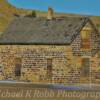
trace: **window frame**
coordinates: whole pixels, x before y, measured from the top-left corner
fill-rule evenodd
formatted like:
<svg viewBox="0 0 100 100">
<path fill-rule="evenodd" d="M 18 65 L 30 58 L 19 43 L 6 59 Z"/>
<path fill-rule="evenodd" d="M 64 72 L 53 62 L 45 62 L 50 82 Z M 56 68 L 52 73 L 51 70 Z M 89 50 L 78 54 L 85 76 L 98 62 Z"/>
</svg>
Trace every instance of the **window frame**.
<svg viewBox="0 0 100 100">
<path fill-rule="evenodd" d="M 83 50 L 87 50 L 91 49 L 91 46 L 90 35 L 92 31 L 90 28 L 87 28 L 86 30 L 86 28 L 82 30 L 81 33 L 81 49 Z"/>
</svg>

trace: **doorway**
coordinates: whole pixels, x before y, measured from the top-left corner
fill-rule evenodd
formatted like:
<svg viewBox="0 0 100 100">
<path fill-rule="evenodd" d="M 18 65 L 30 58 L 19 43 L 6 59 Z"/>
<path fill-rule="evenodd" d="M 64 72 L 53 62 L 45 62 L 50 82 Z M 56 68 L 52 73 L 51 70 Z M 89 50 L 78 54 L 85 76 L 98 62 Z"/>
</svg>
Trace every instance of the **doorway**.
<svg viewBox="0 0 100 100">
<path fill-rule="evenodd" d="M 80 81 L 83 83 L 89 83 L 90 81 L 90 69 L 91 71 L 90 66 L 90 58 L 82 58 L 81 73 Z"/>
<path fill-rule="evenodd" d="M 52 60 L 53 59 L 49 58 L 47 60 L 47 79 L 51 81 L 52 81 Z"/>
<path fill-rule="evenodd" d="M 21 76 L 21 74 L 22 62 L 21 58 L 15 58 L 15 77 L 19 80 Z"/>
</svg>

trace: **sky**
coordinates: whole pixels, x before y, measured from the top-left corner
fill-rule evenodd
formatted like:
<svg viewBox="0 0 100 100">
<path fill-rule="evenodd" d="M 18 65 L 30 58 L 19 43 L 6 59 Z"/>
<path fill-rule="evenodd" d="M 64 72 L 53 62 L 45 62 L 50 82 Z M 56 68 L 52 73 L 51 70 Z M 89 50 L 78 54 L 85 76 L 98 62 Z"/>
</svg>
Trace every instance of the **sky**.
<svg viewBox="0 0 100 100">
<path fill-rule="evenodd" d="M 100 0 L 8 0 L 9 3 L 10 1 L 10 3 L 18 8 L 33 9 L 43 11 L 47 11 L 49 5 L 50 6 L 54 9 L 55 12 L 70 13 L 78 14 L 87 15 L 93 15 L 100 16 Z"/>
</svg>

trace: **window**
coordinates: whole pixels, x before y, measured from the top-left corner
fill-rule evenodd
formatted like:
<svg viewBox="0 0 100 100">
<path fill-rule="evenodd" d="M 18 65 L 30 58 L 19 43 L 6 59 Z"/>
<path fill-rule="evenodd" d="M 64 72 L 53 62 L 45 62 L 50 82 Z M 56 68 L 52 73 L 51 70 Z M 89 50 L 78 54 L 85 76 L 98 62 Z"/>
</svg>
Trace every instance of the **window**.
<svg viewBox="0 0 100 100">
<path fill-rule="evenodd" d="M 81 73 L 82 71 L 82 76 L 85 77 L 89 77 L 90 69 L 90 59 L 88 58 L 82 58 L 82 69 Z"/>
<path fill-rule="evenodd" d="M 0 73 L 2 73 L 2 66 L 4 65 L 0 65 Z"/>
<path fill-rule="evenodd" d="M 52 59 L 48 58 L 47 61 L 47 76 L 50 80 L 52 77 Z"/>
<path fill-rule="evenodd" d="M 100 51 L 98 54 L 98 58 L 100 58 Z"/>
<path fill-rule="evenodd" d="M 81 47 L 84 49 L 90 49 L 90 32 L 92 31 L 88 30 L 84 30 L 86 29 L 82 30 L 81 35 Z"/>
<path fill-rule="evenodd" d="M 15 75 L 16 77 L 20 77 L 21 76 L 21 72 L 22 62 L 20 58 L 16 58 L 15 61 Z"/>
</svg>

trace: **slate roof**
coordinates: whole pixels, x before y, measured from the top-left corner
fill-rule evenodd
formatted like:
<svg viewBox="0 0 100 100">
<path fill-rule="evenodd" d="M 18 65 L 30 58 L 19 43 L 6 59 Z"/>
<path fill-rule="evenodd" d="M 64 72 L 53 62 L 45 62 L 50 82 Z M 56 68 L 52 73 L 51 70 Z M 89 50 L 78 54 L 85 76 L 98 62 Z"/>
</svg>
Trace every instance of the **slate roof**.
<svg viewBox="0 0 100 100">
<path fill-rule="evenodd" d="M 5 31 L 0 37 L 0 44 L 70 44 L 75 38 L 79 33 L 84 26 L 88 21 L 88 18 L 86 17 L 68 17 L 56 18 L 51 20 L 47 20 L 47 18 L 43 17 L 36 17 L 38 18 L 30 17 L 18 17 L 13 20 Z"/>
</svg>

